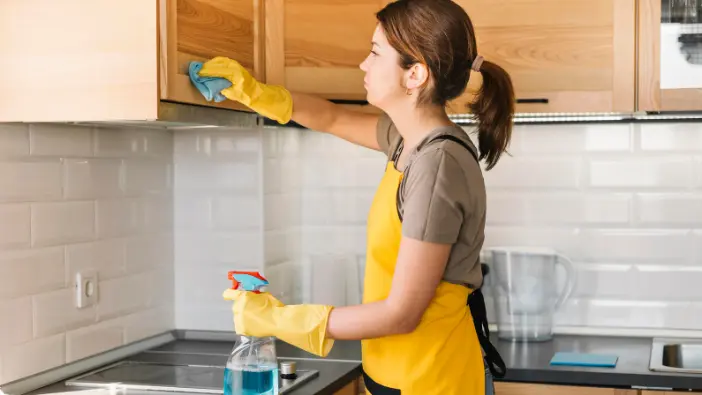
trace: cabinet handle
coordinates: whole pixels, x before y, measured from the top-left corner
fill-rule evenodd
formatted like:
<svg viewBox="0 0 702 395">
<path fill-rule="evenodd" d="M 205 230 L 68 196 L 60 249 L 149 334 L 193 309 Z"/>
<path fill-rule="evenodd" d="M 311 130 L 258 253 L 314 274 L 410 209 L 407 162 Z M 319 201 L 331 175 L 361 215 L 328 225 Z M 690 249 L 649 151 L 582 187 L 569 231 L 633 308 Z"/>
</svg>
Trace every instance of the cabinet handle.
<svg viewBox="0 0 702 395">
<path fill-rule="evenodd" d="M 356 100 L 336 99 L 331 99 L 330 101 L 337 104 L 341 104 L 360 105 L 369 105 L 369 102 L 366 100 Z"/>
<path fill-rule="evenodd" d="M 519 98 L 515 101 L 519 104 L 529 103 L 530 104 L 548 104 L 550 99 L 546 98 Z"/>
</svg>

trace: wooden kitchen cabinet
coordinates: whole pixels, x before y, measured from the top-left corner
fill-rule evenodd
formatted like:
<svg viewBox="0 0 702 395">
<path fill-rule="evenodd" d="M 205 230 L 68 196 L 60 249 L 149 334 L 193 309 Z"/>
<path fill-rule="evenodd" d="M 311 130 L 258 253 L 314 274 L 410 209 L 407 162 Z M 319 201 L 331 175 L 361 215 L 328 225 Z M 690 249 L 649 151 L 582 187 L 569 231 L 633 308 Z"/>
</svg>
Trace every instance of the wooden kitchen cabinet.
<svg viewBox="0 0 702 395">
<path fill-rule="evenodd" d="M 370 51 L 373 32 L 377 22 L 374 14 L 389 2 L 385 0 L 266 0 L 266 82 L 285 85 L 290 90 L 314 94 L 329 99 L 352 100 L 366 100 L 366 94 L 363 84 L 364 72 L 358 67 Z"/>
<path fill-rule="evenodd" d="M 160 42 L 160 99 L 184 103 L 243 109 L 241 105 L 229 100 L 219 103 L 207 102 L 197 90 L 193 88 L 188 75 L 188 66 L 191 61 L 205 61 L 216 56 L 225 56 L 237 60 L 257 79 L 265 81 L 264 47 L 265 41 L 263 27 L 264 13 L 263 0 L 159 0 Z"/>
<path fill-rule="evenodd" d="M 559 385 L 536 384 L 528 383 L 499 382 L 495 382 L 495 393 L 501 395 L 562 395 L 566 394 L 571 395 L 639 395 L 637 390 L 607 388 L 601 387 L 573 386 Z"/>
<path fill-rule="evenodd" d="M 633 111 L 635 107 L 635 19 L 636 15 L 635 0 L 457 0 L 470 15 L 474 25 L 480 54 L 506 69 L 512 77 L 518 101 L 517 111 L 526 113 L 545 112 L 622 112 Z M 473 73 L 466 94 L 452 103 L 453 112 L 465 112 L 465 103 L 472 101 L 480 83 L 480 74 Z"/>
<path fill-rule="evenodd" d="M 638 79 L 638 109 L 644 111 L 689 111 L 702 110 L 702 28 L 700 22 L 702 18 L 697 15 L 699 11 L 684 5 L 692 3 L 652 0 L 639 0 L 638 26 L 639 30 L 638 53 L 639 74 Z"/>
<path fill-rule="evenodd" d="M 261 29 L 262 11 L 259 0 L 21 0 L 0 3 L 0 62 L 3 72 L 0 76 L 0 122 L 151 120 L 158 118 L 160 100 L 238 109 L 246 109 L 243 105 L 230 101 L 217 104 L 206 102 L 191 84 L 187 76 L 187 64 L 192 60 L 222 55 L 237 59 L 263 80 L 264 68 Z"/>
</svg>

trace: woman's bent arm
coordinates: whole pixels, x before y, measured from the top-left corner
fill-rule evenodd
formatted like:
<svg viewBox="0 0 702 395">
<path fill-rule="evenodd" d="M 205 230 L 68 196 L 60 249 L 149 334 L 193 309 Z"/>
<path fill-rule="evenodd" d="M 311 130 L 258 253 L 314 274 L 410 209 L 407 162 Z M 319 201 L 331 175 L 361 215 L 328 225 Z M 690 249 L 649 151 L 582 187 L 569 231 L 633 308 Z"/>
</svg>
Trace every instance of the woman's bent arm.
<svg viewBox="0 0 702 395">
<path fill-rule="evenodd" d="M 292 119 L 297 123 L 312 130 L 329 133 L 355 144 L 375 150 L 380 150 L 377 140 L 376 131 L 379 115 L 359 112 L 348 109 L 322 98 L 302 93 L 291 92 L 293 104 Z"/>
<path fill-rule="evenodd" d="M 327 326 L 327 336 L 334 339 L 345 340 L 359 340 L 412 332 L 417 326 L 430 303 L 441 280 L 451 251 L 451 245 L 426 242 L 403 236 L 401 242 L 390 293 L 386 299 L 368 304 L 334 308 L 330 314 Z"/>
</svg>

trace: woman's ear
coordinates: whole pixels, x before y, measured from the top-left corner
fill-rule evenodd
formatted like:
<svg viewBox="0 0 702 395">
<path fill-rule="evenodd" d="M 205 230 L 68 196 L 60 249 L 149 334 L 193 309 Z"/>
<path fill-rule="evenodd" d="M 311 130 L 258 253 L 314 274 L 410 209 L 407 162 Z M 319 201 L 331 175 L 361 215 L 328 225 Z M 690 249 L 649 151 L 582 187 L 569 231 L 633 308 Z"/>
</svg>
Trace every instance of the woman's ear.
<svg viewBox="0 0 702 395">
<path fill-rule="evenodd" d="M 414 63 L 406 72 L 406 81 L 405 85 L 407 89 L 415 89 L 419 88 L 427 83 L 429 78 L 429 71 L 426 65 L 419 63 Z"/>
</svg>

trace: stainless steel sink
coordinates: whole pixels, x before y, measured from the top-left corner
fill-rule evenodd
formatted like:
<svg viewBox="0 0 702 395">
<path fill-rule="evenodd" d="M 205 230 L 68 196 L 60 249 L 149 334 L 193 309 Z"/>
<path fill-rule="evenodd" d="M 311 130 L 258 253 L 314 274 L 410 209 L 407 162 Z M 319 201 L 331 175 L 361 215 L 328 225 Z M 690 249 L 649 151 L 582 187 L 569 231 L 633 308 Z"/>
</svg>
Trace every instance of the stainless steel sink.
<svg viewBox="0 0 702 395">
<path fill-rule="evenodd" d="M 702 373 L 702 339 L 672 339 L 654 338 L 652 343 L 650 363 L 649 369 L 653 371 L 671 372 Z"/>
</svg>

